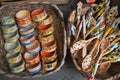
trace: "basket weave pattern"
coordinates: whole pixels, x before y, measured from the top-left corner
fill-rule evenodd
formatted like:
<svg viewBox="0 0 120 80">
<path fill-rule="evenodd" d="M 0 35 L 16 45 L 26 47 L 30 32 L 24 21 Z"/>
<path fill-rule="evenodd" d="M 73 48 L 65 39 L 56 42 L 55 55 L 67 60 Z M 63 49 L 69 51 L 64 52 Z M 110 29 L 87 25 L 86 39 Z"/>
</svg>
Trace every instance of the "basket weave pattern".
<svg viewBox="0 0 120 80">
<path fill-rule="evenodd" d="M 51 74 L 57 71 L 61 68 L 64 63 L 64 61 L 66 54 L 66 37 L 65 33 L 64 24 L 62 17 L 63 17 L 62 14 L 56 5 L 51 5 L 48 3 L 25 3 L 23 4 L 16 4 L 10 5 L 12 4 L 8 5 L 4 5 L 0 10 L 0 16 L 15 15 L 16 12 L 22 9 L 26 9 L 30 11 L 32 11 L 33 10 L 41 7 L 45 9 L 47 12 L 52 14 L 53 16 L 54 23 L 53 23 L 55 27 L 55 33 L 54 33 L 57 43 L 57 49 L 58 63 L 56 69 L 52 71 L 48 72 L 42 71 L 38 74 L 33 76 L 31 76 L 25 71 L 18 74 L 15 74 L 11 73 L 8 67 L 7 60 L 5 59 L 6 53 L 5 49 L 4 48 L 4 41 L 1 30 L 0 33 L 0 60 L 1 58 L 0 65 L 0 74 L 6 76 L 13 78 L 19 78 L 23 77 L 21 78 L 37 77 L 39 76 Z M 23 53 L 24 49 L 23 47 L 21 50 L 21 53 Z"/>
</svg>

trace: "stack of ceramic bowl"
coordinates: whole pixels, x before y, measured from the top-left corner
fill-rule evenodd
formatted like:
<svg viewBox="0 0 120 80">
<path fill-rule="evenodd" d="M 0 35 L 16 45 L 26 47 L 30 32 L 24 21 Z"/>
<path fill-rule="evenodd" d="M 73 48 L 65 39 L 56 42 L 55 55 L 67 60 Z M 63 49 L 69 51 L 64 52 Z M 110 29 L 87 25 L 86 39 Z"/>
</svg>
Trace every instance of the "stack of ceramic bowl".
<svg viewBox="0 0 120 80">
<path fill-rule="evenodd" d="M 42 59 L 42 61 L 43 69 L 47 71 L 51 71 L 51 70 L 55 69 L 55 68 L 57 64 L 57 60 L 56 47 L 57 49 L 56 41 L 54 35 L 54 31 L 53 18 L 51 14 L 46 12 L 43 8 L 41 8 L 34 10 L 32 13 L 32 17 L 34 21 L 38 23 L 38 34 L 39 42 L 41 43 L 42 47 L 42 51 L 40 52 Z"/>
<path fill-rule="evenodd" d="M 7 50 L 6 58 L 9 64 L 10 69 L 13 73 L 17 73 L 21 72 L 25 69 L 24 66 L 24 59 L 23 61 L 22 56 L 20 52 L 21 46 L 19 41 L 18 40 L 19 38 L 18 29 L 17 25 L 13 16 L 5 16 L 7 17 L 2 17 L 1 20 L 2 26 L 2 30 L 5 41 L 5 45 L 4 45 L 6 52 Z"/>
<path fill-rule="evenodd" d="M 40 60 L 39 52 L 41 49 L 40 44 L 38 40 L 36 40 L 35 35 L 35 27 L 32 22 L 31 19 L 30 12 L 27 10 L 21 10 L 17 12 L 16 15 L 17 22 L 20 28 L 19 32 L 20 32 L 21 35 L 20 40 L 23 45 L 24 47 L 25 45 L 26 50 L 24 54 L 24 57 L 26 64 L 25 63 L 26 69 L 29 73 L 29 74 L 33 75 L 38 73 L 41 69 L 41 65 Z"/>
</svg>

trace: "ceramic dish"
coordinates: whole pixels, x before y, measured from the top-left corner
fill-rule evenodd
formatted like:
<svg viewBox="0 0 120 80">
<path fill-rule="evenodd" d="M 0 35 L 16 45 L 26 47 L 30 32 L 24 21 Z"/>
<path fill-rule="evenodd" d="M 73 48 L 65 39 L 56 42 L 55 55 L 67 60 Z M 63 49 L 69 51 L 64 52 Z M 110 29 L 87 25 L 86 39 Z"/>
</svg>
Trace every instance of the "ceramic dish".
<svg viewBox="0 0 120 80">
<path fill-rule="evenodd" d="M 25 52 L 24 57 L 25 60 L 27 64 L 29 64 L 33 65 L 39 62 L 40 62 L 40 57 L 38 53 L 36 54 L 31 54 L 27 52 Z"/>
<path fill-rule="evenodd" d="M 5 46 L 5 50 L 10 53 L 16 53 L 20 51 L 21 47 L 20 43 L 18 42 L 20 41 L 16 41 L 12 43 L 10 43 L 6 42 L 4 48 Z"/>
<path fill-rule="evenodd" d="M 31 54 L 35 54 L 39 52 L 41 49 L 40 44 L 37 40 L 35 41 L 31 44 L 26 46 L 27 51 Z"/>
<path fill-rule="evenodd" d="M 2 17 L 0 21 L 1 21 L 2 25 L 6 25 L 6 26 L 15 24 L 16 23 L 14 17 L 12 16 L 5 16 L 3 17 Z"/>
<path fill-rule="evenodd" d="M 40 9 L 35 9 L 35 10 L 31 12 L 33 13 L 31 13 L 33 21 L 34 21 L 38 22 L 43 20 L 47 17 L 47 13 L 46 12 L 43 8 L 38 8 Z"/>
<path fill-rule="evenodd" d="M 19 63 L 14 64 L 10 64 L 9 66 L 12 72 L 14 73 L 18 73 L 22 72 L 25 68 L 25 63 L 22 59 Z"/>
<path fill-rule="evenodd" d="M 43 60 L 46 64 L 46 62 L 50 62 L 54 61 L 57 57 L 56 51 L 49 53 L 50 52 L 41 51 L 41 53 L 40 53 L 42 57 L 42 62 Z"/>
<path fill-rule="evenodd" d="M 26 65 L 26 69 L 29 73 L 29 74 L 33 75 L 39 73 L 42 69 L 41 64 L 39 62 L 33 65 L 27 64 Z"/>
<path fill-rule="evenodd" d="M 2 29 L 3 33 L 10 33 L 15 32 L 19 29 L 18 28 L 16 24 L 9 26 L 2 26 Z"/>
<path fill-rule="evenodd" d="M 9 43 L 17 41 L 19 39 L 19 35 L 17 31 L 9 34 L 7 33 L 3 35 L 5 39 L 6 42 L 11 42 Z"/>
<path fill-rule="evenodd" d="M 30 12 L 27 10 L 22 10 L 18 11 L 15 15 L 17 20 L 18 25 L 22 27 L 24 27 L 30 24 L 31 22 Z"/>
<path fill-rule="evenodd" d="M 12 64 L 17 63 L 21 60 L 22 60 L 22 57 L 20 53 L 11 54 L 13 53 L 7 53 L 6 58 L 8 62 L 8 63 Z"/>
<path fill-rule="evenodd" d="M 20 39 L 21 43 L 26 46 L 33 43 L 35 40 L 35 35 L 31 35 L 33 36 L 25 37 L 21 36 Z"/>
<path fill-rule="evenodd" d="M 55 69 L 57 65 L 57 59 L 52 62 L 48 63 L 42 62 L 43 68 L 45 71 L 50 71 Z"/>
</svg>

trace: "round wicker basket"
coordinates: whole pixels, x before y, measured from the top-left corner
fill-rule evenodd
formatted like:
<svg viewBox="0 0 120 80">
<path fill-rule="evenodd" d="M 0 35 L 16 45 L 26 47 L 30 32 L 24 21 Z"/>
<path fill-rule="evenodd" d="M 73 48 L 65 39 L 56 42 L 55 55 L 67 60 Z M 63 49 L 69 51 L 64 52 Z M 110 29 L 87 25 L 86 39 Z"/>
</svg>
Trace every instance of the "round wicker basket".
<svg viewBox="0 0 120 80">
<path fill-rule="evenodd" d="M 43 70 L 44 71 L 42 71 L 38 74 L 32 76 L 27 73 L 26 71 L 16 74 L 11 73 L 8 67 L 8 66 L 7 62 L 5 58 L 6 54 L 6 52 L 4 48 L 4 41 L 3 36 L 1 30 L 0 31 L 0 61 L 1 59 L 0 64 L 0 75 L 1 75 L 13 78 L 29 78 L 36 77 L 44 75 L 48 75 L 53 73 L 59 70 L 60 70 L 60 69 L 63 65 L 65 60 L 66 54 L 66 48 L 67 50 L 66 43 L 66 34 L 65 27 L 63 19 L 63 15 L 62 13 L 56 5 L 51 4 L 47 2 L 41 3 L 39 2 L 35 3 L 37 2 L 31 3 L 33 2 L 27 2 L 23 4 L 23 2 L 20 2 L 19 4 L 16 2 L 11 2 L 10 4 L 6 4 L 6 2 L 0 9 L 0 16 L 13 15 L 19 10 L 23 9 L 27 9 L 27 10 L 31 11 L 33 10 L 41 7 L 45 9 L 47 12 L 52 14 L 53 16 L 54 23 L 53 23 L 55 26 L 55 33 L 54 33 L 56 41 L 57 41 L 57 50 L 58 62 L 57 66 L 54 70 L 47 72 Z M 21 52 L 21 54 L 23 50 L 22 48 Z"/>
<path fill-rule="evenodd" d="M 112 64 L 107 72 L 101 73 L 97 73 L 97 74 L 94 79 L 97 80 L 116 80 L 120 78 L 120 69 L 119 71 L 120 67 L 120 62 Z M 89 73 L 84 71 L 82 68 L 81 64 L 82 58 L 81 57 L 82 51 L 77 51 L 73 53 L 76 53 L 76 55 L 71 53 L 71 56 L 74 64 L 76 68 L 82 75 L 88 79 L 88 77 Z M 74 42 L 76 40 L 73 40 L 74 37 L 70 35 L 67 35 L 67 42 L 68 46 L 71 50 L 72 52 L 73 45 L 71 49 L 71 46 Z M 120 9 L 120 4 L 119 0 L 114 1 L 116 0 L 111 0 L 110 6 L 118 6 L 119 7 L 118 10 L 119 8 L 118 12 Z M 69 18 L 68 20 L 68 28 L 67 26 L 68 30 L 70 26 L 71 25 L 69 21 Z M 71 33 L 70 29 L 68 32 L 67 30 L 67 34 L 71 34 Z M 119 17 L 120 16 L 120 12 L 119 12 L 117 17 Z M 120 26 L 118 26 L 118 29 L 120 29 Z M 73 14 L 72 11 L 70 15 Z M 91 46 L 92 48 L 92 44 L 90 44 Z"/>
</svg>

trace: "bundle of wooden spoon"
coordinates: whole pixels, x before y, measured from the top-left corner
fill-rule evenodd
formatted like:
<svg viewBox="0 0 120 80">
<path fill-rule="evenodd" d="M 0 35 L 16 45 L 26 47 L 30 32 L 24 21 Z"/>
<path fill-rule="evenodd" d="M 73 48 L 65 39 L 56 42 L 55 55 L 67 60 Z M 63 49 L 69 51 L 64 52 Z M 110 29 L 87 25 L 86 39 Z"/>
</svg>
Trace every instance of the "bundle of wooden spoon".
<svg viewBox="0 0 120 80">
<path fill-rule="evenodd" d="M 68 19 L 67 34 L 68 48 L 69 46 L 71 54 L 73 58 L 74 59 L 75 59 L 79 65 L 82 71 L 88 74 L 88 78 L 91 80 L 93 80 L 97 72 L 101 73 L 107 71 L 113 63 L 118 62 L 120 61 L 120 31 L 118 27 L 118 26 L 120 22 L 120 18 L 118 16 L 117 18 L 118 12 L 118 7 L 116 6 L 111 7 L 109 6 L 110 2 L 110 0 L 103 0 L 105 1 L 98 3 L 100 4 L 93 4 L 85 5 L 81 2 L 80 1 L 77 5 L 77 9 L 72 11 Z M 114 52 L 115 54 L 112 53 Z"/>
</svg>

